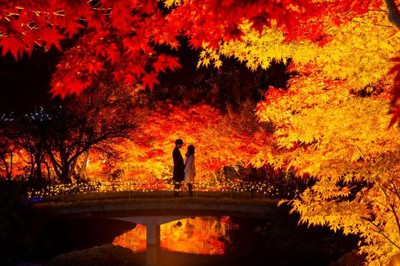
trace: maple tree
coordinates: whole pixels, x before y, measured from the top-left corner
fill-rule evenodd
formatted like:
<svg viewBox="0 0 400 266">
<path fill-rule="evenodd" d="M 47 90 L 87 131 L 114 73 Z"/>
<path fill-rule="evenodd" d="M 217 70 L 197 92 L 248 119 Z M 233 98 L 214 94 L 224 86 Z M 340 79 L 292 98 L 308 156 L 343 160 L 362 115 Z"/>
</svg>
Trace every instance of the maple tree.
<svg viewBox="0 0 400 266">
<path fill-rule="evenodd" d="M 131 93 L 129 88 L 121 87 L 115 87 L 111 90 L 109 89 L 111 85 L 100 81 L 98 86 L 79 95 L 66 100 L 63 103 L 59 108 L 53 108 L 48 112 L 49 118 L 47 121 L 48 125 L 45 135 L 46 152 L 49 157 L 55 172 L 59 179 L 64 182 L 69 181 L 75 170 L 78 158 L 85 154 L 91 149 L 105 150 L 116 139 L 127 137 L 128 132 L 134 128 L 138 118 L 135 114 L 135 98 Z"/>
<path fill-rule="evenodd" d="M 0 176 L 6 177 L 9 181 L 13 175 L 13 165 L 14 161 L 13 159 L 16 148 L 15 144 L 9 139 L 5 137 L 3 132 L 4 130 L 4 122 L 8 120 L 8 118 L 5 114 L 0 117 L 1 130 L 0 131 L 1 138 L 0 136 L 0 159 L 1 163 L 0 172 Z"/>
<path fill-rule="evenodd" d="M 0 44 L 3 56 L 9 52 L 18 60 L 25 52 L 29 54 L 38 46 L 46 50 L 53 48 L 62 49 L 60 41 L 80 35 L 79 40 L 65 54 L 53 76 L 52 90 L 54 94 L 63 96 L 74 93 L 78 93 L 92 84 L 94 78 L 107 69 L 113 69 L 115 81 L 129 83 L 140 82 L 151 90 L 156 83 L 158 74 L 169 69 L 173 70 L 180 67 L 177 58 L 157 50 L 161 46 L 166 46 L 176 50 L 179 46 L 179 37 L 188 36 L 191 47 L 198 48 L 205 44 L 211 47 L 218 47 L 221 42 L 239 38 L 244 34 L 240 26 L 246 18 L 254 29 L 261 33 L 264 26 L 275 26 L 286 32 L 286 40 L 307 39 L 320 43 L 325 42 L 325 25 L 330 23 L 339 24 L 346 22 L 356 15 L 363 14 L 372 8 L 377 9 L 380 2 L 375 0 L 367 1 L 321 1 L 301 0 L 269 1 L 265 0 L 249 1 L 234 0 L 226 1 L 207 0 L 201 1 L 166 1 L 160 5 L 157 0 L 127 1 L 129 0 L 77 1 L 61 1 L 55 0 L 27 1 L 1 1 L 0 6 Z"/>
<path fill-rule="evenodd" d="M 301 220 L 310 224 L 327 225 L 334 229 L 361 236 L 360 250 L 365 253 L 370 264 L 386 264 L 399 252 L 400 242 L 398 175 L 398 127 L 392 127 L 399 119 L 400 74 L 399 59 L 395 58 L 395 68 L 389 59 L 396 56 L 400 33 L 389 22 L 399 27 L 400 16 L 394 0 L 387 0 L 385 5 L 379 1 L 322 1 L 293 0 L 275 1 L 205 0 L 201 1 L 167 0 L 162 4 L 155 0 L 133 1 L 124 0 L 85 1 L 81 0 L 67 1 L 47 0 L 27 1 L 1 1 L 0 6 L 0 43 L 3 55 L 10 53 L 17 59 L 39 47 L 62 49 L 61 40 L 77 38 L 73 46 L 65 52 L 52 79 L 52 93 L 63 96 L 80 93 L 94 84 L 98 77 L 109 71 L 117 83 L 142 84 L 134 87 L 133 92 L 147 86 L 151 91 L 158 82 L 157 76 L 162 72 L 179 69 L 180 65 L 178 58 L 172 55 L 179 46 L 179 37 L 188 37 L 190 46 L 201 50 L 199 65 L 221 67 L 223 57 L 234 57 L 251 69 L 268 68 L 274 60 L 289 64 L 294 76 L 286 90 L 270 88 L 257 108 L 257 115 L 261 121 L 271 121 L 275 127 L 273 144 L 264 131 L 246 132 L 240 129 L 246 126 L 245 121 L 226 123 L 226 116 L 209 106 L 201 105 L 187 109 L 169 106 L 150 111 L 140 130 L 135 133 L 135 142 L 124 143 L 120 149 L 130 147 L 125 159 L 131 174 L 163 178 L 169 173 L 171 143 L 177 138 L 184 136 L 188 144 L 193 143 L 198 147 L 200 176 L 206 176 L 224 165 L 241 163 L 259 166 L 269 163 L 296 173 L 298 177 L 311 176 L 316 182 L 290 203 L 301 215 Z M 43 159 L 40 149 L 36 160 L 38 172 Z M 183 120 L 192 121 L 182 126 L 178 123 Z M 161 52 L 166 46 L 172 53 Z M 154 137 L 155 131 L 164 133 Z"/>
<path fill-rule="evenodd" d="M 242 118 L 236 113 L 224 114 L 216 108 L 203 104 L 193 106 L 179 107 L 168 104 L 160 104 L 156 109 L 146 111 L 145 118 L 138 124 L 138 128 L 130 134 L 130 138 L 112 146 L 120 158 L 112 163 L 112 167 L 109 172 L 119 169 L 123 170 L 123 178 L 127 180 L 141 180 L 150 182 L 154 179 L 167 180 L 171 178 L 172 162 L 171 156 L 175 140 L 179 138 L 183 139 L 185 144 L 181 151 L 183 157 L 185 155 L 187 146 L 191 144 L 196 145 L 196 183 L 211 182 L 222 179 L 222 171 L 224 166 L 231 166 L 235 167 L 239 165 L 248 166 L 250 159 L 257 155 L 261 147 L 268 145 L 269 136 L 259 124 L 246 113 L 242 112 Z M 104 162 L 100 159 L 95 160 L 96 154 L 92 152 L 90 165 L 87 170 L 90 176 L 101 176 L 109 159 L 105 158 Z"/>
<path fill-rule="evenodd" d="M 399 237 L 397 221 L 399 206 L 396 191 L 398 185 L 395 176 L 398 176 L 397 165 L 399 147 L 398 128 L 387 128 L 391 119 L 389 112 L 389 97 L 388 87 L 378 83 L 373 90 L 364 94 L 354 92 L 345 81 L 327 79 L 324 75 L 312 76 L 303 73 L 292 81 L 287 92 L 271 89 L 267 94 L 267 100 L 259 104 L 258 113 L 261 120 L 273 120 L 276 127 L 275 136 L 281 152 L 266 157 L 269 163 L 295 172 L 298 177 L 311 176 L 315 183 L 289 204 L 301 214 L 301 221 L 313 225 L 326 225 L 335 230 L 342 230 L 346 234 L 356 234 L 361 235 L 360 250 L 367 254 L 367 259 L 371 265 L 387 264 L 394 255 L 398 254 Z"/>
<path fill-rule="evenodd" d="M 2 132 L 1 138 L 7 140 L 11 141 L 19 148 L 24 150 L 27 154 L 21 153 L 18 159 L 24 163 L 21 164 L 29 165 L 28 175 L 29 181 L 40 183 L 43 181 L 43 175 L 44 165 L 47 165 L 46 147 L 43 134 L 46 130 L 45 122 L 46 114 L 43 108 L 35 108 L 34 110 L 26 114 L 14 114 L 7 120 L 2 122 L 4 130 Z"/>
<path fill-rule="evenodd" d="M 199 64 L 203 65 L 218 62 L 221 56 L 233 56 L 246 63 L 251 68 L 268 67 L 272 60 L 291 61 L 289 70 L 295 73 L 289 83 L 288 90 L 269 88 L 264 101 L 258 104 L 257 113 L 261 121 L 273 121 L 275 128 L 274 134 L 278 151 L 267 148 L 251 161 L 254 165 L 261 166 L 267 162 L 296 173 L 299 178 L 311 176 L 315 183 L 290 203 L 301 216 L 301 221 L 313 225 L 326 225 L 335 230 L 342 230 L 346 234 L 357 234 L 361 236 L 360 251 L 366 254 L 370 265 L 388 264 L 399 252 L 399 205 L 397 161 L 399 149 L 398 128 L 389 126 L 395 123 L 397 118 L 389 115 L 393 82 L 387 74 L 392 65 L 389 59 L 396 55 L 399 39 L 397 30 L 390 25 L 385 16 L 386 12 L 370 12 L 362 17 L 362 28 L 360 18 L 356 17 L 345 25 L 338 27 L 332 27 L 330 41 L 321 48 L 309 41 L 284 43 L 285 39 L 282 33 L 276 29 L 265 29 L 261 37 L 245 23 L 242 27 L 247 32 L 242 41 L 234 41 L 223 44 L 219 49 L 204 47 Z"/>
<path fill-rule="evenodd" d="M 4 128 L 0 133 L 0 142 L 5 145 L 14 144 L 8 149 L 17 147 L 18 154 L 15 156 L 17 168 L 23 165 L 31 165 L 29 176 L 30 181 L 41 183 L 45 182 L 43 172 L 47 172 L 48 181 L 55 179 L 62 182 L 70 182 L 73 175 L 85 177 L 85 167 L 89 150 L 93 150 L 104 153 L 109 152 L 111 144 L 117 139 L 127 137 L 128 132 L 132 131 L 139 118 L 136 112 L 134 117 L 136 97 L 128 87 L 115 87 L 110 91 L 111 85 L 99 80 L 98 86 L 86 90 L 81 94 L 66 98 L 62 101 L 55 101 L 47 106 L 41 107 L 27 114 L 10 114 L 8 119 L 0 124 Z M 7 149 L 0 156 L 10 176 L 12 170 L 7 168 L 12 161 L 12 151 Z M 9 161 L 7 165 L 5 159 Z"/>
</svg>

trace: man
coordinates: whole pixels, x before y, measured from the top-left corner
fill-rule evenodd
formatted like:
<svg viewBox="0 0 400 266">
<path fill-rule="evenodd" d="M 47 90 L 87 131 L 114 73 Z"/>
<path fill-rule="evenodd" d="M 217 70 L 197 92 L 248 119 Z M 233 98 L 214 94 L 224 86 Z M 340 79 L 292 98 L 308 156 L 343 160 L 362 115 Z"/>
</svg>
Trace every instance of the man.
<svg viewBox="0 0 400 266">
<path fill-rule="evenodd" d="M 184 170 L 185 166 L 184 165 L 184 161 L 182 156 L 180 150 L 183 144 L 183 142 L 180 138 L 175 141 L 175 147 L 173 151 L 173 156 L 174 168 L 173 172 L 174 190 L 174 197 L 178 197 L 181 184 L 181 183 L 184 179 Z"/>
</svg>

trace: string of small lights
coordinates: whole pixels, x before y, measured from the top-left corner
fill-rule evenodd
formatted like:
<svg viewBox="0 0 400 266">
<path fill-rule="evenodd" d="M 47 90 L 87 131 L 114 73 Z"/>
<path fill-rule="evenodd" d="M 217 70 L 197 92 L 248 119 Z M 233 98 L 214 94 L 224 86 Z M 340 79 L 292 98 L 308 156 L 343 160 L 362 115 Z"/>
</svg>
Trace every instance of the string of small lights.
<svg viewBox="0 0 400 266">
<path fill-rule="evenodd" d="M 127 192 L 145 192 L 168 191 L 173 191 L 173 182 L 160 179 L 154 179 L 150 180 L 109 181 L 98 181 L 80 182 L 65 184 L 57 184 L 49 185 L 41 189 L 28 189 L 28 198 L 33 202 L 39 202 L 46 198 L 61 195 L 73 195 L 93 193 Z M 263 195 L 264 197 L 273 198 L 289 198 L 298 193 L 298 189 L 280 184 L 281 185 L 274 184 L 264 181 L 255 182 L 239 180 L 233 181 L 201 181 L 194 184 L 195 190 L 202 192 L 220 192 L 241 193 L 246 192 Z M 186 190 L 185 182 L 182 182 L 182 190 Z"/>
</svg>

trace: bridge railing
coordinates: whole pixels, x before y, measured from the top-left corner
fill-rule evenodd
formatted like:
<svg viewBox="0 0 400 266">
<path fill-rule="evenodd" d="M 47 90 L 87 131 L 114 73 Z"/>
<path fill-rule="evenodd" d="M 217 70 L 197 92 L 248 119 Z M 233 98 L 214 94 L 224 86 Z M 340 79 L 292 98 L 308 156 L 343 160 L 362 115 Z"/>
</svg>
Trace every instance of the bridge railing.
<svg viewBox="0 0 400 266">
<path fill-rule="evenodd" d="M 117 181 L 96 181 L 62 184 L 55 184 L 47 186 L 41 189 L 28 189 L 28 199 L 34 202 L 39 202 L 46 198 L 55 196 L 74 195 L 94 193 L 130 192 L 146 192 L 169 191 L 173 191 L 173 185 L 171 181 L 158 179 L 156 180 L 149 180 L 145 181 L 141 180 Z M 224 181 L 202 182 L 195 183 L 194 186 L 195 191 L 200 192 L 218 192 L 241 193 L 245 192 L 253 194 L 260 194 L 266 197 L 274 198 L 291 197 L 298 192 L 296 188 L 289 188 L 283 184 L 275 184 L 265 181 L 252 182 L 240 180 L 235 180 L 233 181 Z M 182 183 L 181 190 L 188 190 L 184 183 Z"/>
</svg>

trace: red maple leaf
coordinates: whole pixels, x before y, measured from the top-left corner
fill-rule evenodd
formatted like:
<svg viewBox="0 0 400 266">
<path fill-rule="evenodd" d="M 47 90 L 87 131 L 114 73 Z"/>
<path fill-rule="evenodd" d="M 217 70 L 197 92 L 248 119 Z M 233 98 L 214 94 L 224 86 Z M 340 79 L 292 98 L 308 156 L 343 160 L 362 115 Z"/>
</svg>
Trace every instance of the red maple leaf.
<svg viewBox="0 0 400 266">
<path fill-rule="evenodd" d="M 90 78 L 85 81 L 81 80 L 76 77 L 69 77 L 64 78 L 63 81 L 59 81 L 53 84 L 51 91 L 51 93 L 53 96 L 59 96 L 63 98 L 67 95 L 78 94 L 80 93 L 89 86 L 90 86 L 91 82 L 92 82 Z"/>
<path fill-rule="evenodd" d="M 157 78 L 157 73 L 153 72 L 149 72 L 151 73 L 145 73 L 143 77 L 142 78 L 142 83 L 144 87 L 148 87 L 152 92 L 153 89 L 155 84 L 159 84 L 159 82 Z"/>
<path fill-rule="evenodd" d="M 133 75 L 129 73 L 125 75 L 124 83 L 125 82 L 127 84 L 132 84 L 132 83 L 137 81 L 137 78 Z"/>
<path fill-rule="evenodd" d="M 78 34 L 80 29 L 84 28 L 85 27 L 81 24 L 73 20 L 66 20 L 66 23 L 64 33 L 68 36 L 66 37 L 71 38 L 75 35 Z"/>
<path fill-rule="evenodd" d="M 130 64 L 127 68 L 127 72 L 133 74 L 138 78 L 139 78 L 145 73 L 143 65 L 139 63 L 135 64 Z"/>
<path fill-rule="evenodd" d="M 389 112 L 389 114 L 392 114 L 392 116 L 391 120 L 389 124 L 389 128 L 393 126 L 396 122 L 399 122 L 400 118 L 400 106 L 396 106 L 392 108 Z"/>
<path fill-rule="evenodd" d="M 175 57 L 163 54 L 160 54 L 157 59 L 153 64 L 153 67 L 156 73 L 160 72 L 164 72 L 168 69 L 174 71 L 180 68 L 181 66 L 181 64 L 179 62 L 177 57 Z"/>
<path fill-rule="evenodd" d="M 391 92 L 392 96 L 391 105 L 394 106 L 396 105 L 397 101 L 400 97 L 400 66 L 399 61 L 400 63 L 400 57 L 394 57 L 396 58 L 392 58 L 390 61 L 398 63 L 392 67 L 388 73 L 389 75 L 394 74 L 395 74 L 394 80 L 394 84 L 393 88 Z"/>
<path fill-rule="evenodd" d="M 0 46 L 2 46 L 2 56 L 6 55 L 9 51 L 11 53 L 13 57 L 17 60 L 21 57 L 25 49 L 25 45 L 23 41 L 20 39 L 16 37 L 11 35 L 0 40 Z"/>
<path fill-rule="evenodd" d="M 20 19 L 14 19 L 10 21 L 9 26 L 12 31 L 18 33 L 22 33 L 23 31 L 22 27 L 22 23 Z M 26 13 L 25 11 L 24 13 Z"/>
<path fill-rule="evenodd" d="M 24 33 L 25 51 L 28 53 L 29 57 L 32 53 L 36 44 L 37 38 L 37 33 L 34 31 L 28 31 Z"/>
<path fill-rule="evenodd" d="M 60 40 L 65 39 L 65 36 L 59 33 L 57 29 L 53 28 L 47 28 L 43 30 L 42 29 L 42 33 L 41 37 L 42 41 L 46 43 L 47 50 L 48 49 L 49 49 L 54 45 L 57 49 L 61 51 L 62 49 L 60 44 Z"/>
<path fill-rule="evenodd" d="M 96 60 L 90 60 L 87 65 L 88 73 L 91 74 L 98 74 L 99 72 L 104 70 L 103 67 L 103 63 Z"/>
<path fill-rule="evenodd" d="M 108 61 L 113 65 L 117 62 L 119 61 L 120 57 L 120 53 L 118 49 L 116 44 L 114 43 L 113 43 L 107 47 L 105 51 L 106 51 L 106 56 Z"/>
<path fill-rule="evenodd" d="M 165 72 L 165 69 L 163 57 L 165 55 L 160 55 L 157 59 L 153 64 L 153 69 L 154 67 L 155 72 Z"/>
<path fill-rule="evenodd" d="M 201 48 L 202 44 L 202 41 L 200 40 L 196 37 L 192 37 L 189 41 L 189 46 L 194 49 L 198 49 Z"/>
<path fill-rule="evenodd" d="M 180 65 L 178 57 L 169 56 L 167 55 L 165 60 L 166 64 L 166 68 L 171 70 L 174 71 L 180 68 L 181 68 L 181 63 Z"/>
<path fill-rule="evenodd" d="M 142 9 L 144 13 L 151 14 L 156 10 L 157 6 L 157 0 L 144 0 L 142 5 Z"/>
</svg>

